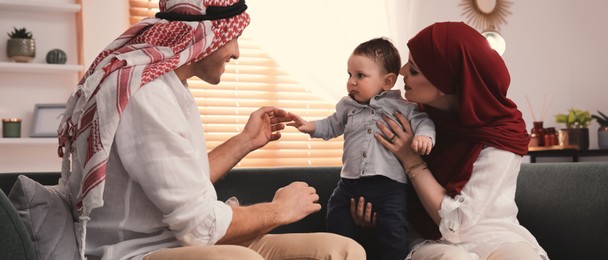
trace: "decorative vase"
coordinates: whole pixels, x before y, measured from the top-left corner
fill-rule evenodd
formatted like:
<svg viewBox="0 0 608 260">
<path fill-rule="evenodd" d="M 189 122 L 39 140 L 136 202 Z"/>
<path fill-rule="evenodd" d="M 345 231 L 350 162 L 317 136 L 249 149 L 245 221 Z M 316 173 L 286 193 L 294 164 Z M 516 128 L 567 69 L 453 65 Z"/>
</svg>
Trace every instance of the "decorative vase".
<svg viewBox="0 0 608 260">
<path fill-rule="evenodd" d="M 49 64 L 65 64 L 67 60 L 67 56 L 65 52 L 59 49 L 53 49 L 48 52 L 46 56 L 46 62 Z"/>
<path fill-rule="evenodd" d="M 581 150 L 588 150 L 589 144 L 589 129 L 587 128 L 569 128 L 567 129 L 568 133 L 568 143 L 571 145 L 577 145 L 580 151 Z"/>
<path fill-rule="evenodd" d="M 7 42 L 6 53 L 10 60 L 16 62 L 31 62 L 35 56 L 35 43 L 34 39 L 17 38 L 13 39 L 9 39 Z"/>
<path fill-rule="evenodd" d="M 533 127 L 531 130 L 530 138 L 529 147 L 533 147 L 544 146 L 544 134 L 545 132 L 543 126 L 543 121 L 534 121 L 533 123 Z"/>
<path fill-rule="evenodd" d="M 608 126 L 602 126 L 598 128 L 598 145 L 599 149 L 608 149 Z"/>
</svg>

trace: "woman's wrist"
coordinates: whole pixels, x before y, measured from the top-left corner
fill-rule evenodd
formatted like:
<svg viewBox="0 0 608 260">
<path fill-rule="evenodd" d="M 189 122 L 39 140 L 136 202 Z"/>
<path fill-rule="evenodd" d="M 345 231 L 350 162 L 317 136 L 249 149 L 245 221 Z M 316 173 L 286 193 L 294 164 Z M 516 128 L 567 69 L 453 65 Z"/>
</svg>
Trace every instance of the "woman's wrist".
<svg viewBox="0 0 608 260">
<path fill-rule="evenodd" d="M 403 166 L 406 171 L 415 166 L 426 162 L 417 154 L 413 154 L 403 159 Z"/>
<path fill-rule="evenodd" d="M 428 170 L 427 165 L 424 161 L 423 163 L 417 164 L 409 168 L 406 172 L 406 176 L 411 180 L 413 180 L 419 172 L 423 171 Z"/>
</svg>

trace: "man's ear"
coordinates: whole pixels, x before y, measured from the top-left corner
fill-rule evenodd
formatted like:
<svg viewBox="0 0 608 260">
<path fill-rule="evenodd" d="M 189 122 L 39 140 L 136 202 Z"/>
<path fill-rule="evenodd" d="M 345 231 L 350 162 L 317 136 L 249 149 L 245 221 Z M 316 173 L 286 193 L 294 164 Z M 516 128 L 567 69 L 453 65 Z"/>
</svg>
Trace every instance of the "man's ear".
<svg viewBox="0 0 608 260">
<path fill-rule="evenodd" d="M 397 79 L 397 75 L 394 73 L 389 73 L 384 76 L 384 84 L 383 88 L 384 90 L 388 90 L 392 89 L 395 84 Z"/>
</svg>

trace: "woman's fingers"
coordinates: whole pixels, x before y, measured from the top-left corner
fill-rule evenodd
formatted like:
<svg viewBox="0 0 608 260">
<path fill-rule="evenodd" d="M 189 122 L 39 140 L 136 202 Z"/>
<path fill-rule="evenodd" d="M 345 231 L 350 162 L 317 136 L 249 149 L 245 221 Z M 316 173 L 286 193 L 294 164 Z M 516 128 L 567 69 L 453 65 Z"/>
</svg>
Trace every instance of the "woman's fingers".
<svg viewBox="0 0 608 260">
<path fill-rule="evenodd" d="M 403 131 L 401 132 L 409 133 L 413 132 L 412 131 L 410 123 L 404 115 L 397 111 L 395 111 L 394 115 L 399 121 L 403 127 Z M 393 123 L 398 126 L 394 121 Z"/>
<path fill-rule="evenodd" d="M 386 140 L 388 140 L 394 136 L 394 134 L 383 122 L 379 121 L 377 121 L 376 124 L 379 129 L 385 137 Z M 390 118 L 383 116 L 384 121 L 388 123 L 388 120 L 390 120 Z"/>
<path fill-rule="evenodd" d="M 394 133 L 398 133 L 398 132 L 402 131 L 401 128 L 397 122 L 396 122 L 392 119 L 385 115 L 383 115 L 383 118 L 384 120 L 387 124 L 390 129 L 390 131 Z"/>
</svg>

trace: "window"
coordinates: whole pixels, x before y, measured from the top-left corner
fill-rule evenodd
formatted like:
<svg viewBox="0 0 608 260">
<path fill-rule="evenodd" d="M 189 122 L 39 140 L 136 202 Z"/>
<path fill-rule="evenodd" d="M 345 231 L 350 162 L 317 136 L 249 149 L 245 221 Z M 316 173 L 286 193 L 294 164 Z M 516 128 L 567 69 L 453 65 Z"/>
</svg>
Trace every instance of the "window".
<svg viewBox="0 0 608 260">
<path fill-rule="evenodd" d="M 330 115 L 334 112 L 335 104 L 324 99 L 300 84 L 294 79 L 273 60 L 255 42 L 255 35 L 250 35 L 246 29 L 244 33 L 239 39 L 241 58 L 228 64 L 220 85 L 210 85 L 194 77 L 188 80 L 191 92 L 197 101 L 207 142 L 207 146 L 210 150 L 241 131 L 247 121 L 249 114 L 262 106 L 269 105 L 276 106 L 297 114 L 308 120 L 319 119 Z M 310 166 L 336 166 L 341 165 L 342 148 L 342 137 L 326 141 L 319 139 L 312 139 L 306 134 L 301 133 L 291 127 L 287 127 L 282 133 L 281 139 L 270 143 L 261 149 L 250 153 L 236 167 Z M 132 25 L 145 17 L 153 16 L 158 10 L 157 0 L 130 0 L 130 21 Z"/>
</svg>

